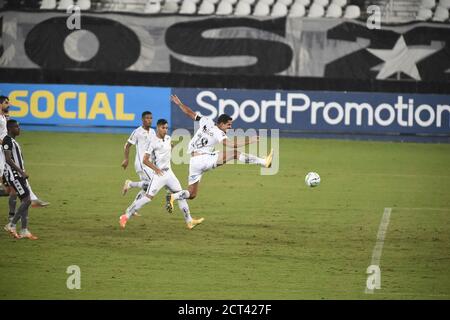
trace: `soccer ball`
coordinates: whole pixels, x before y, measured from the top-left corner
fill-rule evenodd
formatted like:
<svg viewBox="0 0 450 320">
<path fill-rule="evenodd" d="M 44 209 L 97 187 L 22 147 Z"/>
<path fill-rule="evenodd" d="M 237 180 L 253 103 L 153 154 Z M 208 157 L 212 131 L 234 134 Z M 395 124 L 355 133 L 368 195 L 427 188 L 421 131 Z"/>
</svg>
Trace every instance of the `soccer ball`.
<svg viewBox="0 0 450 320">
<path fill-rule="evenodd" d="M 306 175 L 305 180 L 305 182 L 308 187 L 315 187 L 319 185 L 321 180 L 320 181 L 320 176 L 315 172 L 310 172 Z"/>
</svg>

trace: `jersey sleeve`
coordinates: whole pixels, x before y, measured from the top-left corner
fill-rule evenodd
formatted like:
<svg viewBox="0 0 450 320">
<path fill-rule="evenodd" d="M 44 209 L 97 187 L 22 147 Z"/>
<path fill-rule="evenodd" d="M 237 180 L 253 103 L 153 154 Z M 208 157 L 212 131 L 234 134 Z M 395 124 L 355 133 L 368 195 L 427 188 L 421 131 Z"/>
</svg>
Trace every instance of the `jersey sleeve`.
<svg viewBox="0 0 450 320">
<path fill-rule="evenodd" d="M 127 141 L 129 141 L 127 142 L 133 145 L 135 145 L 137 141 L 137 130 L 134 130 Z"/>
<path fill-rule="evenodd" d="M 12 141 L 11 137 L 7 136 L 5 136 L 2 143 L 2 146 L 4 150 L 8 150 L 11 151 L 13 147 Z"/>
<path fill-rule="evenodd" d="M 200 121 L 202 118 L 201 114 L 198 112 L 197 112 L 195 116 L 195 120 L 194 118 L 195 121 Z"/>
<path fill-rule="evenodd" d="M 207 117 L 204 117 L 204 116 L 200 118 L 199 123 L 200 127 L 207 126 L 208 128 L 212 128 L 214 125 L 214 121 L 211 119 Z"/>
<path fill-rule="evenodd" d="M 151 140 L 147 147 L 145 151 L 146 154 L 150 154 L 151 155 L 154 149 L 154 147 L 152 142 Z"/>
</svg>

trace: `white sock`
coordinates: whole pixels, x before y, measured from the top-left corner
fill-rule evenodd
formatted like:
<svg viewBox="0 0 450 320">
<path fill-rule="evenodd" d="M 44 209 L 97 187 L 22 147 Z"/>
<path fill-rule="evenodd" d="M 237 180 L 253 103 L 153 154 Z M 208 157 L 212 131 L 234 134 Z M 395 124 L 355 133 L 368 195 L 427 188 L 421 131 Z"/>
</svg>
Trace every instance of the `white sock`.
<svg viewBox="0 0 450 320">
<path fill-rule="evenodd" d="M 145 191 L 141 190 L 140 190 L 136 196 L 134 200 L 135 201 L 136 201 L 143 197 L 144 195 L 145 197 Z"/>
<path fill-rule="evenodd" d="M 35 201 L 39 199 L 38 198 L 34 193 L 32 190 L 30 184 L 29 186 L 29 182 L 27 185 L 29 189 L 30 193 L 30 197 L 31 201 Z"/>
<path fill-rule="evenodd" d="M 190 194 L 188 190 L 183 190 L 173 194 L 175 200 L 181 200 L 188 199 L 190 196 Z"/>
<path fill-rule="evenodd" d="M 140 209 L 146 204 L 152 200 L 146 196 L 144 196 L 139 199 L 133 202 L 131 206 L 127 208 L 126 213 L 127 217 L 130 218 L 134 213 Z"/>
<path fill-rule="evenodd" d="M 149 182 L 145 181 L 140 181 L 138 182 L 131 182 L 129 185 L 130 187 L 135 188 L 143 188 L 143 186 Z"/>
<path fill-rule="evenodd" d="M 192 216 L 191 218 L 189 207 L 186 200 L 184 199 L 182 200 L 178 200 L 178 204 L 180 209 L 183 213 L 186 224 L 187 223 L 191 221 L 192 221 Z"/>
<path fill-rule="evenodd" d="M 262 166 L 265 166 L 266 160 L 250 154 L 246 154 L 242 153 L 239 156 L 239 161 L 244 163 L 251 164 L 258 164 Z"/>
</svg>

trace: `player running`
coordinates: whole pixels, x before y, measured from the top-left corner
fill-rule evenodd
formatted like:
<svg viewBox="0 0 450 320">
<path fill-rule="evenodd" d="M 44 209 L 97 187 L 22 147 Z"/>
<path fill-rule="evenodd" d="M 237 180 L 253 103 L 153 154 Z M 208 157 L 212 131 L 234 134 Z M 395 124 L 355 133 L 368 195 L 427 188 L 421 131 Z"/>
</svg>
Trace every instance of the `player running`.
<svg viewBox="0 0 450 320">
<path fill-rule="evenodd" d="M 20 128 L 18 122 L 15 120 L 8 120 L 7 125 L 8 135 L 4 137 L 2 144 L 6 161 L 5 171 L 4 175 L 8 183 L 15 191 L 21 201 L 21 204 L 12 219 L 4 228 L 4 229 L 12 234 L 16 239 L 25 238 L 33 240 L 39 239 L 36 236 L 32 235 L 28 229 L 28 211 L 31 204 L 30 191 L 27 183 L 28 175 L 25 171 L 23 158 L 20 146 L 14 139 L 20 134 Z M 19 235 L 16 229 L 16 224 L 20 219 L 22 229 Z"/>
<path fill-rule="evenodd" d="M 141 188 L 140 192 L 136 196 L 135 201 L 142 197 L 145 193 L 144 189 L 145 189 L 149 181 L 152 179 L 153 173 L 149 168 L 143 165 L 143 158 L 146 150 L 152 138 L 156 136 L 154 129 L 151 128 L 153 117 L 152 113 L 149 111 L 144 111 L 141 117 L 142 121 L 142 125 L 134 130 L 125 144 L 124 149 L 124 159 L 121 165 L 125 170 L 127 168 L 129 161 L 129 153 L 132 145 L 136 146 L 135 165 L 135 170 L 141 181 L 134 182 L 130 180 L 126 180 L 122 189 L 122 193 L 124 196 L 130 188 Z"/>
<path fill-rule="evenodd" d="M 171 168 L 171 149 L 172 151 L 171 137 L 167 135 L 168 127 L 168 122 L 164 118 L 157 121 L 157 132 L 155 137 L 150 143 L 146 151 L 142 161 L 144 166 L 152 170 L 154 173 L 146 188 L 145 195 L 140 198 L 135 200 L 127 209 L 125 214 L 121 215 L 119 220 L 121 228 L 124 229 L 128 220 L 132 217 L 134 213 L 152 200 L 154 196 L 158 193 L 160 189 L 166 186 L 171 192 L 178 192 L 182 190 L 180 183 Z M 180 199 L 178 202 L 180 210 L 183 212 L 186 224 L 188 229 L 192 229 L 199 224 L 203 222 L 204 218 L 196 219 L 191 218 L 189 207 L 185 199 Z"/>
<path fill-rule="evenodd" d="M 256 164 L 267 168 L 271 167 L 273 155 L 273 148 L 267 157 L 263 159 L 253 155 L 242 153 L 236 149 L 247 144 L 258 142 L 259 137 L 246 137 L 245 142 L 239 143 L 236 141 L 229 141 L 226 135 L 227 130 L 231 129 L 232 119 L 229 115 L 223 114 L 218 117 L 216 125 L 209 117 L 201 116 L 190 108 L 182 103 L 176 95 L 172 95 L 171 100 L 190 118 L 195 121 L 199 121 L 199 128 L 189 143 L 188 147 L 188 151 L 191 155 L 190 162 L 188 184 L 189 182 L 188 190 L 183 190 L 177 193 L 167 195 L 167 206 L 168 210 L 173 209 L 173 204 L 174 200 L 193 199 L 197 196 L 199 183 L 204 173 L 235 159 L 248 164 Z M 235 149 L 224 152 L 214 152 L 214 145 L 222 143 L 226 146 Z"/>
</svg>

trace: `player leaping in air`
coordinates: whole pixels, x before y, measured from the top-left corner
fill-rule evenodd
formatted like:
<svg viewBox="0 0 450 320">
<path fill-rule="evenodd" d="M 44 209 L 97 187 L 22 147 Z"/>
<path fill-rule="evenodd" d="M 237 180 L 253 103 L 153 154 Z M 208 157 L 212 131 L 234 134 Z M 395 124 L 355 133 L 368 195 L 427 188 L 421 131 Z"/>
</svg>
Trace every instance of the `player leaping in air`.
<svg viewBox="0 0 450 320">
<path fill-rule="evenodd" d="M 211 118 L 200 115 L 184 104 L 181 101 L 176 95 L 172 95 L 171 100 L 190 118 L 195 121 L 199 121 L 199 128 L 189 143 L 188 147 L 188 151 L 191 155 L 189 168 L 188 189 L 175 193 L 167 195 L 167 206 L 168 210 L 173 210 L 173 206 L 174 200 L 187 199 L 193 199 L 197 196 L 199 183 L 204 173 L 235 159 L 248 164 L 256 164 L 267 168 L 271 167 L 273 155 L 273 148 L 267 157 L 263 159 L 253 155 L 242 153 L 236 149 L 247 144 L 258 142 L 259 137 L 246 137 L 245 142 L 239 143 L 236 141 L 230 141 L 226 135 L 227 130 L 231 128 L 233 119 L 228 115 L 223 114 L 218 117 L 216 125 Z M 222 143 L 227 147 L 231 147 L 234 150 L 227 150 L 224 152 L 214 152 L 214 145 Z"/>
</svg>

